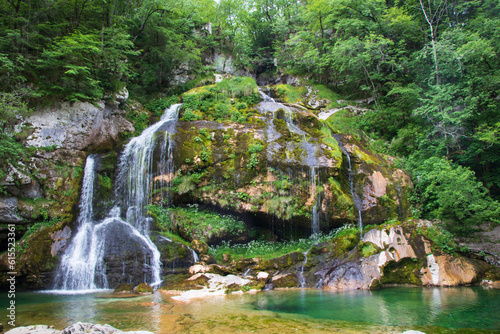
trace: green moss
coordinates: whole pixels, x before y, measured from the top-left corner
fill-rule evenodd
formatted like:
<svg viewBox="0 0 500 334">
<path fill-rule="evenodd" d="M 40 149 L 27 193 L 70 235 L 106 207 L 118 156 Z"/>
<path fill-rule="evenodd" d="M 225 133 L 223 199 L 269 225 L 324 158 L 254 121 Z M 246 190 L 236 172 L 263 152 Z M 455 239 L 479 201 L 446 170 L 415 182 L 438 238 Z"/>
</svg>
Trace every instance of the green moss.
<svg viewBox="0 0 500 334">
<path fill-rule="evenodd" d="M 325 137 L 323 138 L 322 139 L 322 143 L 326 145 L 332 149 L 331 151 L 332 153 L 331 157 L 337 162 L 337 167 L 340 168 L 342 161 L 342 151 L 337 141 L 332 137 Z"/>
<path fill-rule="evenodd" d="M 169 209 L 173 227 L 183 238 L 189 240 L 198 239 L 205 242 L 210 239 L 215 237 L 219 237 L 223 235 L 240 235 L 246 231 L 246 227 L 244 223 L 232 216 L 219 214 L 211 211 L 198 209 L 197 205 L 192 205 L 191 207 L 185 208 L 171 208 Z"/>
<path fill-rule="evenodd" d="M 357 124 L 357 120 L 354 113 L 346 109 L 337 112 L 328 118 L 325 122 L 330 128 L 334 133 L 355 134 L 356 136 L 358 127 Z"/>
<path fill-rule="evenodd" d="M 202 275 L 197 278 L 193 280 L 185 280 L 177 282 L 173 282 L 168 284 L 161 288 L 164 290 L 175 290 L 180 291 L 197 290 L 205 288 L 207 286 L 207 282 L 209 281 L 208 277 Z"/>
<path fill-rule="evenodd" d="M 360 244 L 361 251 L 361 255 L 364 257 L 368 257 L 378 253 L 380 250 L 377 246 L 371 243 L 363 243 L 365 244 Z M 365 232 L 366 234 L 366 229 Z"/>
<path fill-rule="evenodd" d="M 423 259 L 417 259 L 405 258 L 398 262 L 392 261 L 390 262 L 384 267 L 383 272 L 382 283 L 387 284 L 403 284 L 422 285 L 420 270 L 423 264 Z"/>
<path fill-rule="evenodd" d="M 132 292 L 134 291 L 132 284 L 121 283 L 115 288 L 114 293 Z"/>
<path fill-rule="evenodd" d="M 352 250 L 358 245 L 359 241 L 359 230 L 354 227 L 346 227 L 342 231 L 338 233 L 332 241 L 330 247 L 330 253 L 336 257 L 341 257 L 345 256 L 348 252 Z"/>
<path fill-rule="evenodd" d="M 313 84 L 313 88 L 316 92 L 318 99 L 323 100 L 328 100 L 331 102 L 325 107 L 330 109 L 338 107 L 338 103 L 336 102 L 339 98 L 339 96 L 335 93 L 325 86 L 321 84 Z"/>
<path fill-rule="evenodd" d="M 362 149 L 358 146 L 356 145 L 355 144 L 353 154 L 358 160 L 367 164 L 372 165 L 380 166 L 382 162 L 379 158 L 372 153 L 368 153 L 368 151 Z"/>
<path fill-rule="evenodd" d="M 272 88 L 273 92 L 278 98 L 287 103 L 295 103 L 303 101 L 303 97 L 307 92 L 307 88 L 300 86 L 296 87 L 285 84 L 274 86 Z"/>
<path fill-rule="evenodd" d="M 153 288 L 147 283 L 142 283 L 137 286 L 136 286 L 134 290 L 136 293 L 145 294 L 149 294 L 153 293 Z"/>
</svg>

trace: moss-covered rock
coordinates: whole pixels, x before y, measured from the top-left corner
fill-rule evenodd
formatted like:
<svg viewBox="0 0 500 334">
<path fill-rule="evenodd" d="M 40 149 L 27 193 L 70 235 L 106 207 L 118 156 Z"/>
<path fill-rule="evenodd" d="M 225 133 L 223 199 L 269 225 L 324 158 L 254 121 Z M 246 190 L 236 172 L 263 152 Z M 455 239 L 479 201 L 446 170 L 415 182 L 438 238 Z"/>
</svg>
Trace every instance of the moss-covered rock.
<svg viewBox="0 0 500 334">
<path fill-rule="evenodd" d="M 194 239 L 196 240 L 192 240 L 191 243 L 190 247 L 196 252 L 200 255 L 203 254 L 207 254 L 209 249 L 208 245 L 204 242 L 200 240 Z"/>
<path fill-rule="evenodd" d="M 136 293 L 143 294 L 152 294 L 154 290 L 153 289 L 148 283 L 142 283 L 140 284 L 134 288 L 134 292 Z"/>
<path fill-rule="evenodd" d="M 114 293 L 127 293 L 134 292 L 134 288 L 132 284 L 122 283 L 121 283 L 115 288 Z"/>
<path fill-rule="evenodd" d="M 398 262 L 392 261 L 386 264 L 383 269 L 383 273 L 382 284 L 401 284 L 422 285 L 421 275 L 420 271 L 422 267 L 423 263 L 423 259 L 419 259 L 405 258 Z"/>
<path fill-rule="evenodd" d="M 271 279 L 271 284 L 273 284 L 275 288 L 293 288 L 300 287 L 300 283 L 299 280 L 295 274 L 291 273 L 290 274 L 280 275 L 273 276 Z"/>
</svg>

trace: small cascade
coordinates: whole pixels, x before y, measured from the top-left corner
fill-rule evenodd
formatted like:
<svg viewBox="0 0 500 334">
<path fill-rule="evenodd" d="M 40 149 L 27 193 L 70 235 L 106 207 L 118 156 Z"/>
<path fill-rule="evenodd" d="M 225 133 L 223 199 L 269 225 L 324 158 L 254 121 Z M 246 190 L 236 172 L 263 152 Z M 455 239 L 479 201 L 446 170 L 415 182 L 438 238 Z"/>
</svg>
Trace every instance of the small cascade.
<svg viewBox="0 0 500 334">
<path fill-rule="evenodd" d="M 316 235 L 320 233 L 320 226 L 319 217 L 318 206 L 320 202 L 320 199 L 317 190 L 318 174 L 316 166 L 312 166 L 310 171 L 311 187 L 311 194 L 314 194 L 316 198 L 316 201 L 312 209 L 312 220 L 311 224 L 312 228 L 312 235 Z"/>
<path fill-rule="evenodd" d="M 363 236 L 363 229 L 362 214 L 361 210 L 362 206 L 361 204 L 361 200 L 356 194 L 354 184 L 354 174 L 353 176 L 354 171 L 352 169 L 351 161 L 349 153 L 341 142 L 337 136 L 335 138 L 339 144 L 340 147 L 343 153 L 346 155 L 348 164 L 348 177 L 350 188 L 351 195 L 358 213 L 358 226 L 360 230 L 360 238 L 364 237 Z"/>
<path fill-rule="evenodd" d="M 305 288 L 306 286 L 306 280 L 304 276 L 304 268 L 308 260 L 307 253 L 309 252 L 307 251 L 303 253 L 305 257 L 305 259 L 301 267 L 301 271 L 299 273 L 299 277 L 298 277 L 301 288 Z"/>
<path fill-rule="evenodd" d="M 193 263 L 194 264 L 201 261 L 200 260 L 198 254 L 190 247 L 188 246 L 184 246 L 186 247 L 190 250 L 192 255 Z M 169 242 L 175 242 L 170 239 L 164 236 L 161 236 L 160 234 L 160 238 Z"/>
<path fill-rule="evenodd" d="M 192 249 L 191 250 L 193 259 L 193 263 L 201 262 L 200 261 L 200 260 L 196 252 Z"/>
<path fill-rule="evenodd" d="M 149 227 L 151 219 L 145 215 L 145 207 L 149 202 L 150 186 L 153 180 L 153 154 L 157 141 L 157 132 L 161 128 L 165 130 L 165 138 L 166 148 L 162 158 L 169 160 L 159 172 L 168 173 L 173 171 L 171 135 L 174 131 L 180 104 L 176 104 L 167 109 L 159 121 L 148 128 L 139 136 L 134 138 L 126 145 L 118 167 L 118 176 L 116 182 L 116 194 L 119 201 L 126 213 L 126 218 L 122 219 L 120 206 L 113 207 L 106 218 L 99 223 L 92 220 L 92 201 L 94 193 L 93 188 L 95 178 L 94 165 L 94 155 L 89 155 L 86 163 L 80 205 L 80 214 L 77 221 L 78 225 L 78 230 L 70 245 L 62 258 L 60 267 L 55 279 L 55 289 L 75 291 L 91 290 L 99 288 L 108 288 L 108 279 L 104 257 L 110 252 L 114 255 L 119 256 L 133 244 L 136 250 L 144 253 L 144 262 L 138 265 L 137 260 L 129 265 L 142 266 L 144 282 L 149 282 L 153 287 L 160 284 L 160 254 L 156 246 L 149 237 Z M 122 266 L 122 276 L 126 276 L 127 266 L 123 261 Z"/>
</svg>

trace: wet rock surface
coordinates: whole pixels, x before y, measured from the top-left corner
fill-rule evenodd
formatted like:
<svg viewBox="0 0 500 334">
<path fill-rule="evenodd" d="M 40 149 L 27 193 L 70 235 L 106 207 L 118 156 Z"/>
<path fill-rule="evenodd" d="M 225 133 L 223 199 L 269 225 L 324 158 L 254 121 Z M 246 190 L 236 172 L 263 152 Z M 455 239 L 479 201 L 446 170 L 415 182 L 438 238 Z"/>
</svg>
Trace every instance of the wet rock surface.
<svg viewBox="0 0 500 334">
<path fill-rule="evenodd" d="M 42 325 L 19 327 L 10 330 L 5 334 L 74 334 L 96 333 L 103 334 L 119 334 L 123 333 L 134 334 L 153 334 L 152 332 L 146 331 L 132 331 L 124 332 L 106 324 L 105 325 L 86 323 L 82 323 L 78 322 L 61 330 L 57 330 L 50 326 Z"/>
</svg>

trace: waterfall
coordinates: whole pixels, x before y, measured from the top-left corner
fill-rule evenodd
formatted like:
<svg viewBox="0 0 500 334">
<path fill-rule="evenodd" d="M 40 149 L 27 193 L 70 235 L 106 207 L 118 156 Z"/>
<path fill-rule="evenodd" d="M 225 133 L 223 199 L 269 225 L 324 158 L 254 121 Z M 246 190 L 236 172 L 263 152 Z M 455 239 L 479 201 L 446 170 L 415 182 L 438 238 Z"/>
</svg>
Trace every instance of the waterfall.
<svg viewBox="0 0 500 334">
<path fill-rule="evenodd" d="M 80 205 L 80 213 L 77 220 L 78 228 L 75 236 L 62 258 L 60 266 L 54 282 L 54 287 L 61 290 L 78 291 L 93 290 L 99 288 L 108 288 L 108 279 L 104 257 L 108 251 L 121 251 L 123 246 L 126 250 L 132 243 L 144 253 L 144 262 L 142 266 L 145 282 L 149 274 L 151 286 L 157 285 L 161 282 L 160 277 L 160 254 L 156 246 L 149 237 L 149 226 L 151 219 L 146 217 L 144 208 L 149 202 L 149 195 L 153 178 L 153 154 L 157 141 L 157 132 L 162 126 L 165 130 L 165 142 L 167 146 L 163 158 L 170 161 L 165 162 L 166 167 L 159 172 L 173 172 L 172 147 L 171 135 L 174 131 L 180 104 L 176 104 L 169 107 L 159 121 L 148 128 L 139 136 L 134 138 L 126 145 L 118 166 L 118 176 L 116 182 L 116 197 L 120 199 L 120 204 L 110 210 L 107 217 L 101 222 L 94 221 L 92 217 L 93 208 L 92 203 L 94 192 L 93 186 L 95 178 L 94 165 L 94 156 L 90 155 L 87 159 L 85 168 Z M 120 206 L 124 208 L 126 213 L 126 218 L 122 220 Z M 122 277 L 126 270 L 126 263 L 122 262 Z"/>
<path fill-rule="evenodd" d="M 91 290 L 96 289 L 95 281 L 102 281 L 102 287 L 106 288 L 107 284 L 102 264 L 99 260 L 104 243 L 95 238 L 94 224 L 92 215 L 93 211 L 92 201 L 94 192 L 95 168 L 95 155 L 89 155 L 86 160 L 79 207 L 80 213 L 77 220 L 78 228 L 77 232 L 71 243 L 62 258 L 60 267 L 56 277 L 56 288 L 64 290 Z"/>
<path fill-rule="evenodd" d="M 315 198 L 315 202 L 312 208 L 311 217 L 311 228 L 312 234 L 316 234 L 320 233 L 320 214 L 319 210 L 320 202 L 319 194 L 317 192 L 317 187 L 319 182 L 318 177 L 318 170 L 319 162 L 316 156 L 317 147 L 314 143 L 310 143 L 307 138 L 308 134 L 293 123 L 293 111 L 285 105 L 276 101 L 271 97 L 263 92 L 261 88 L 259 88 L 259 94 L 263 100 L 257 107 L 260 113 L 266 116 L 267 112 L 271 112 L 274 120 L 276 117 L 276 111 L 280 110 L 280 109 L 284 111 L 284 119 L 289 131 L 302 137 L 302 140 L 300 144 L 305 154 L 305 158 L 301 161 L 310 168 L 310 192 Z M 272 120 L 267 119 L 268 129 L 267 134 L 270 142 L 278 139 L 280 135 L 276 131 Z"/>
<path fill-rule="evenodd" d="M 159 121 L 143 131 L 141 135 L 132 139 L 126 146 L 120 160 L 118 168 L 118 182 L 117 195 L 123 196 L 123 206 L 127 208 L 127 216 L 131 215 L 130 223 L 144 233 L 148 233 L 148 226 L 144 211 L 145 206 L 149 204 L 149 197 L 152 178 L 153 160 L 153 154 L 156 142 L 156 132 L 167 123 L 175 123 L 181 104 L 175 104 L 168 108 Z M 166 128 L 165 132 L 170 133 L 174 131 Z"/>
<path fill-rule="evenodd" d="M 200 261 L 200 260 L 197 254 L 194 250 L 190 248 L 192 253 L 193 261 L 193 263 L 196 263 Z"/>
<path fill-rule="evenodd" d="M 363 236 L 363 227 L 361 207 L 361 200 L 356 194 L 354 184 L 353 169 L 352 171 L 351 161 L 349 153 L 341 142 L 337 136 L 335 136 L 335 138 L 339 144 L 339 146 L 344 154 L 346 155 L 348 164 L 348 180 L 349 182 L 351 195 L 358 213 L 358 226 L 360 230 L 360 238 L 364 237 Z"/>
</svg>

